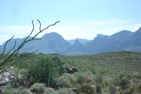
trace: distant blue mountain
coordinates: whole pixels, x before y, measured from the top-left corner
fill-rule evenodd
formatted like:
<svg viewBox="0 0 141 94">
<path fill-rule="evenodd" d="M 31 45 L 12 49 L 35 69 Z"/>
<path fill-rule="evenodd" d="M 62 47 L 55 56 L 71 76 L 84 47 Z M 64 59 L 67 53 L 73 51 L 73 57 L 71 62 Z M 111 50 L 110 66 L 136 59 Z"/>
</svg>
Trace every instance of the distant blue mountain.
<svg viewBox="0 0 141 94">
<path fill-rule="evenodd" d="M 74 55 L 81 54 L 88 54 L 89 50 L 84 44 L 79 41 L 81 40 L 75 39 L 75 41 L 73 45 L 68 48 L 68 49 L 63 52 L 66 54 L 76 54 Z"/>
<path fill-rule="evenodd" d="M 67 40 L 72 46 L 75 42 L 77 40 L 83 44 L 84 44 L 90 40 L 80 38 L 76 38 L 76 39 Z"/>
<path fill-rule="evenodd" d="M 72 40 L 66 40 L 59 34 L 55 32 L 49 33 L 46 34 L 41 37 L 41 40 L 35 40 L 28 43 L 20 50 L 21 54 L 23 52 L 32 52 L 36 50 L 37 50 L 37 53 L 43 53 L 48 54 L 52 53 L 67 54 L 92 54 L 105 52 L 118 51 L 132 51 L 141 52 L 141 29 L 140 27 L 138 31 L 132 32 L 127 30 L 123 30 L 114 34 L 110 36 L 105 35 L 101 34 L 97 34 L 97 36 L 92 40 L 81 39 L 79 38 Z M 20 39 L 18 38 L 14 39 L 12 39 L 8 44 L 6 48 L 6 52 L 7 51 L 12 48 L 16 40 L 17 42 L 17 46 L 25 39 L 23 38 Z M 0 53 L 2 53 L 5 42 L 4 44 L 0 46 Z"/>
</svg>

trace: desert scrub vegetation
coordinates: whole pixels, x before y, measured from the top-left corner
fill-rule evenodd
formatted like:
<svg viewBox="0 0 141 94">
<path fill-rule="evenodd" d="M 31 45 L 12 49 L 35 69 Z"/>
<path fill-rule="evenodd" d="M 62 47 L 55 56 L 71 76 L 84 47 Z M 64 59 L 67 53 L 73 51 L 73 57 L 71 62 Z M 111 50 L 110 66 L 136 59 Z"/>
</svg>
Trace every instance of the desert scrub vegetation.
<svg viewBox="0 0 141 94">
<path fill-rule="evenodd" d="M 33 76 L 32 78 L 34 78 L 34 75 L 32 73 L 33 71 L 31 70 L 33 68 L 34 70 L 33 66 L 32 68 L 30 68 L 30 72 L 28 69 L 21 69 L 19 73 L 17 72 L 16 71 L 14 75 L 10 75 L 10 70 L 13 69 L 14 64 L 16 64 L 17 62 L 21 62 L 25 61 L 21 58 L 18 58 L 15 56 L 20 55 L 17 53 L 19 53 L 20 49 L 23 49 L 21 48 L 25 46 L 24 45 L 31 41 L 37 40 L 41 40 L 35 37 L 39 36 L 38 35 L 50 27 L 55 25 L 59 22 L 61 21 L 58 21 L 53 24 L 51 24 L 46 27 L 42 29 L 41 26 L 41 22 L 38 20 L 37 20 L 39 24 L 39 30 L 32 38 L 31 36 L 34 30 L 34 23 L 32 19 L 32 25 L 33 27 L 30 33 L 25 37 L 21 43 L 18 43 L 16 40 L 15 43 L 10 47 L 12 48 L 7 49 L 7 45 L 11 43 L 10 42 L 14 37 L 14 36 L 12 37 L 4 43 L 3 49 L 0 54 L 0 85 L 1 87 L 3 86 L 9 84 L 7 83 L 12 83 L 14 82 L 16 87 L 19 85 L 24 84 L 24 85 L 30 82 L 27 82 L 28 79 L 26 78 Z M 48 72 L 49 74 L 47 82 L 48 83 L 47 85 L 51 84 L 50 83 L 51 78 L 52 76 L 52 72 L 51 67 Z M 3 89 L 1 88 L 0 88 L 0 93 L 4 93 Z M 20 54 L 23 56 L 23 55 L 28 57 L 28 56 L 24 54 Z M 43 79 L 39 79 L 39 81 L 43 81 Z M 40 77 L 40 75 L 39 75 L 35 77 Z M 30 52 L 33 53 L 35 52 Z M 50 63 L 49 65 L 51 65 Z M 39 74 L 41 74 L 40 72 Z M 42 74 L 41 76 L 43 76 Z M 27 76 L 29 77 L 26 77 Z M 34 84 L 34 81 L 33 82 Z M 18 85 L 17 84 L 18 82 Z"/>
<path fill-rule="evenodd" d="M 18 44 L 15 40 L 15 44 L 10 48 L 12 49 L 6 49 L 7 44 L 14 38 L 14 36 L 10 38 L 7 42 L 5 42 L 4 48 L 1 54 L 0 55 L 0 73 L 2 74 L 6 71 L 9 76 L 10 74 L 10 82 L 8 83 L 3 83 L 1 80 L 0 87 L 0 92 L 4 94 L 139 94 L 141 91 L 141 53 L 133 52 L 116 52 L 104 53 L 92 55 L 83 55 L 71 56 L 67 56 L 56 54 L 36 54 L 35 52 L 27 53 L 19 53 L 19 50 L 27 43 L 34 40 L 41 40 L 36 38 L 38 34 L 42 33 L 45 30 L 59 22 L 59 21 L 55 22 L 55 23 L 50 25 L 45 28 L 41 29 L 41 23 L 38 19 L 39 25 L 39 32 L 37 33 L 32 37 L 30 37 L 34 30 L 34 24 L 32 20 L 32 22 L 33 28 L 29 35 L 25 38 L 21 44 Z M 75 66 L 78 70 L 79 71 L 71 74 L 67 73 L 66 68 L 70 68 Z M 12 71 L 11 69 L 8 73 L 8 69 L 12 66 Z"/>
<path fill-rule="evenodd" d="M 24 78 L 22 83 L 27 82 L 24 86 L 24 84 L 19 84 L 22 82 L 17 82 L 17 87 L 14 87 L 10 84 L 4 87 L 4 91 L 8 92 L 4 94 L 25 94 L 31 94 L 37 94 L 37 92 L 40 92 L 40 88 L 42 93 L 43 94 L 77 94 L 81 93 L 90 94 L 98 94 L 96 93 L 105 94 L 118 94 L 116 93 L 125 94 L 136 94 L 140 93 L 141 89 L 141 81 L 140 74 L 141 70 L 140 69 L 141 55 L 140 53 L 128 52 L 115 52 L 111 53 L 105 53 L 93 55 L 70 56 L 59 55 L 49 54 L 50 55 L 45 54 L 41 54 L 21 53 L 24 55 L 20 55 L 20 54 L 15 57 L 20 58 L 22 58 L 22 61 L 13 65 L 14 69 L 10 72 L 15 75 L 23 75 Z M 71 74 L 67 73 L 65 69 L 67 67 L 76 67 L 78 68 L 78 72 Z M 33 89 L 33 85 L 36 92 L 31 92 L 31 86 Z M 72 88 L 76 88 L 77 92 L 73 92 Z M 131 60 L 126 60 L 126 59 L 130 59 Z M 28 84 L 27 86 L 25 85 Z"/>
</svg>

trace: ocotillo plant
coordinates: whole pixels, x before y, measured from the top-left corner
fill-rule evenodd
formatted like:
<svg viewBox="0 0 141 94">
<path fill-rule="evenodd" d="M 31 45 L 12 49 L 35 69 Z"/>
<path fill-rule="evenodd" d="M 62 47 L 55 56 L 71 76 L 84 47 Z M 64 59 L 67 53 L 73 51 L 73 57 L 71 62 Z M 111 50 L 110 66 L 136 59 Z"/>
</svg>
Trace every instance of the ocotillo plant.
<svg viewBox="0 0 141 94">
<path fill-rule="evenodd" d="M 55 23 L 51 24 L 46 27 L 42 29 L 41 25 L 42 27 L 42 25 L 40 21 L 40 20 L 37 19 L 37 20 L 39 24 L 39 30 L 32 38 L 31 35 L 34 31 L 34 23 L 32 19 L 32 25 L 33 27 L 29 35 L 26 36 L 22 43 L 19 44 L 17 48 L 16 45 L 17 47 L 17 41 L 15 41 L 14 45 L 10 50 L 6 51 L 7 44 L 14 38 L 14 36 L 10 38 L 10 39 L 5 42 L 3 50 L 1 54 L 0 55 L 0 70 L 1 68 L 0 73 L 1 74 L 2 73 L 10 67 L 20 60 L 21 59 L 17 59 L 13 61 L 15 62 L 9 63 L 10 58 L 11 59 L 18 54 L 20 49 L 26 44 L 31 41 L 35 40 L 39 40 L 37 37 L 39 34 L 46 30 L 50 27 L 55 25 L 61 21 L 56 21 Z"/>
</svg>

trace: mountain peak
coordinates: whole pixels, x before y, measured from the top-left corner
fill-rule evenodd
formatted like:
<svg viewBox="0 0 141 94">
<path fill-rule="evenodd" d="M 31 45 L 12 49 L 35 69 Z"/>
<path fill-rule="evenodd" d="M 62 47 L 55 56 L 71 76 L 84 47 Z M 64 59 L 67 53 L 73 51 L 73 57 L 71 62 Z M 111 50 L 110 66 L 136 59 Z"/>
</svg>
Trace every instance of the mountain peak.
<svg viewBox="0 0 141 94">
<path fill-rule="evenodd" d="M 54 32 L 49 32 L 51 33 L 47 33 L 42 36 L 45 37 L 43 36 L 53 35 L 60 35 L 58 33 Z"/>
<path fill-rule="evenodd" d="M 90 40 L 80 38 L 76 38 L 76 39 L 67 40 L 72 46 L 75 42 L 77 39 L 80 43 L 84 44 Z"/>
<path fill-rule="evenodd" d="M 102 34 L 97 34 L 97 37 L 102 37 L 107 36 Z"/>
<path fill-rule="evenodd" d="M 138 29 L 141 30 L 141 27 Z"/>
<path fill-rule="evenodd" d="M 140 36 L 141 34 L 141 27 L 136 31 L 135 30 L 134 35 Z"/>
<path fill-rule="evenodd" d="M 136 31 L 141 32 L 141 27 Z"/>
<path fill-rule="evenodd" d="M 80 43 L 78 39 L 77 40 L 76 38 L 75 43 Z"/>
<path fill-rule="evenodd" d="M 127 37 L 131 35 L 133 33 L 131 31 L 127 30 L 123 30 L 121 31 L 120 31 L 112 35 L 112 37 Z"/>
<path fill-rule="evenodd" d="M 71 46 L 78 47 L 82 46 L 84 45 L 80 42 L 78 42 L 80 41 L 76 39 L 73 45 Z"/>
<path fill-rule="evenodd" d="M 137 31 L 133 32 L 127 30 L 123 30 L 114 34 L 109 36 L 101 34 L 97 34 L 97 37 L 90 41 L 83 39 L 77 38 L 74 40 L 72 45 L 59 34 L 55 32 L 47 33 L 43 36 L 42 35 L 42 40 L 35 40 L 31 42 L 26 44 L 20 51 L 21 52 L 29 52 L 34 51 L 37 49 L 39 49 L 38 52 L 47 53 L 51 53 L 68 54 L 80 54 L 97 53 L 113 51 L 124 51 L 122 50 L 131 51 L 136 51 L 141 52 L 141 47 L 140 49 L 141 43 L 141 26 Z M 23 38 L 21 39 L 13 39 L 8 43 L 7 48 L 7 49 L 11 49 L 11 47 L 13 47 L 15 40 L 17 41 L 17 45 L 18 45 L 25 39 Z M 3 45 L 1 46 L 0 47 L 0 53 L 3 51 L 4 45 Z M 83 41 L 85 40 L 88 43 L 84 43 Z M 81 41 L 79 40 L 82 40 L 82 42 Z"/>
<path fill-rule="evenodd" d="M 55 32 L 50 32 L 52 33 L 46 33 L 46 34 L 41 37 L 45 39 L 46 39 L 59 38 L 63 38 L 61 35 Z"/>
<path fill-rule="evenodd" d="M 78 39 L 75 39 L 75 41 L 73 45 L 68 49 L 64 52 L 67 54 L 73 54 L 71 53 L 76 54 L 87 54 L 88 50 Z"/>
</svg>

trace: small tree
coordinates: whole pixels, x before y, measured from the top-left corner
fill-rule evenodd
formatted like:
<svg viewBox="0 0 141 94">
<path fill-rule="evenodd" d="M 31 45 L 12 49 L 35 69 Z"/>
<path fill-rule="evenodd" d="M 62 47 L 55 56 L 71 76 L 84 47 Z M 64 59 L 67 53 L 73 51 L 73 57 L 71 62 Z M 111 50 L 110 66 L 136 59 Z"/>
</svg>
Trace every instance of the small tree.
<svg viewBox="0 0 141 94">
<path fill-rule="evenodd" d="M 14 38 L 14 36 L 12 37 L 8 40 L 6 42 L 3 49 L 2 53 L 0 55 L 0 75 L 2 73 L 10 67 L 20 60 L 21 59 L 17 59 L 15 60 L 11 63 L 9 62 L 12 58 L 18 54 L 20 49 L 26 44 L 31 41 L 35 40 L 39 40 L 37 37 L 38 35 L 50 27 L 55 25 L 61 21 L 57 21 L 53 24 L 51 24 L 46 27 L 42 29 L 41 27 L 41 23 L 40 20 L 37 20 L 39 24 L 39 32 L 37 32 L 32 38 L 31 35 L 34 31 L 34 23 L 32 19 L 32 25 L 33 27 L 29 35 L 26 36 L 22 43 L 20 43 L 17 47 L 17 41 L 15 41 L 14 45 L 10 50 L 6 51 L 7 44 Z"/>
<path fill-rule="evenodd" d="M 57 70 L 58 72 L 57 66 L 56 66 L 54 61 L 50 58 L 44 57 L 40 57 L 40 58 L 36 60 L 32 60 L 31 65 L 29 65 L 29 75 L 28 79 L 32 78 L 33 83 L 30 82 L 30 80 L 28 81 L 32 84 L 31 85 L 34 83 L 44 83 L 48 86 L 52 86 L 53 82 L 52 84 L 53 80 L 53 77 L 57 75 Z"/>
</svg>

